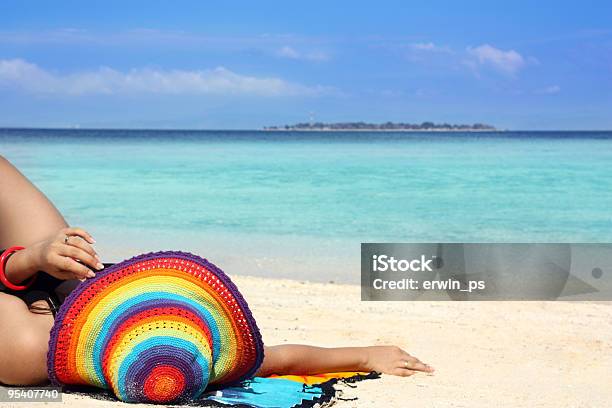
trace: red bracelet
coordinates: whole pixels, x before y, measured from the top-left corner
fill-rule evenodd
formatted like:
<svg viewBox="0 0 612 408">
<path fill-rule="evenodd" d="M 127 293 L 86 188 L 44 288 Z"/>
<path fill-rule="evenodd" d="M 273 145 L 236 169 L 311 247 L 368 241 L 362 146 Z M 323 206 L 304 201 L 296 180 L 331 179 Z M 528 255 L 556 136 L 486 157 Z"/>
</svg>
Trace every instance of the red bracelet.
<svg viewBox="0 0 612 408">
<path fill-rule="evenodd" d="M 37 275 L 32 276 L 29 280 L 25 285 L 15 285 L 9 281 L 5 274 L 5 266 L 8 259 L 12 254 L 20 250 L 24 250 L 24 247 L 18 246 L 14 246 L 4 251 L 0 256 L 0 282 L 7 288 L 16 291 L 21 291 L 26 289 L 30 287 L 35 280 Z"/>
</svg>

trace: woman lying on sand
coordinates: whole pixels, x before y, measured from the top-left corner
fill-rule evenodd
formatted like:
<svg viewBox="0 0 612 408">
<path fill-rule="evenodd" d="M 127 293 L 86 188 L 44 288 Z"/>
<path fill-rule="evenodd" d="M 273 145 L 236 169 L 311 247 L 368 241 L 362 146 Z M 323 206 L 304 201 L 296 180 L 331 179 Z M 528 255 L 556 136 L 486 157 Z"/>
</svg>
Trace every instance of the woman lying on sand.
<svg viewBox="0 0 612 408">
<path fill-rule="evenodd" d="M 47 382 L 47 352 L 50 332 L 61 297 L 56 296 L 58 286 L 65 286 L 64 281 L 82 280 L 94 277 L 95 272 L 105 268 L 93 246 L 95 240 L 83 229 L 69 227 L 61 214 L 45 196 L 13 166 L 4 158 L 0 158 L 0 248 L 19 246 L 26 247 L 4 257 L 4 272 L 0 286 L 0 382 L 9 385 L 32 385 Z M 434 372 L 432 368 L 398 347 L 388 346 L 325 348 L 302 345 L 279 345 L 265 347 L 265 357 L 256 375 L 263 376 L 274 374 L 313 374 L 344 371 L 374 371 L 400 376 L 410 376 L 417 371 Z M 39 275 L 33 285 L 24 290 L 15 289 L 35 275 Z"/>
</svg>

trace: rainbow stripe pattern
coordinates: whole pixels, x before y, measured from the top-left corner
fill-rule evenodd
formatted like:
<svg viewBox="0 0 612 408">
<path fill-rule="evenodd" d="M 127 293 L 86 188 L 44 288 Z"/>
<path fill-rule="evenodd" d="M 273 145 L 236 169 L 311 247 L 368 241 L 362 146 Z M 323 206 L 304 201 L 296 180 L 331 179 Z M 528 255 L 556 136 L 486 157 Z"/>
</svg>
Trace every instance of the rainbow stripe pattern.
<svg viewBox="0 0 612 408">
<path fill-rule="evenodd" d="M 259 331 L 246 302 L 234 284 L 220 269 L 206 260 L 189 253 L 168 251 L 140 255 L 107 268 L 81 284 L 68 296 L 58 312 L 51 332 L 47 362 L 49 378 L 54 385 L 90 385 L 112 390 L 119 399 L 125 402 L 172 403 L 187 402 L 198 398 L 206 389 L 209 384 L 230 385 L 252 377 L 263 360 L 263 345 Z"/>
</svg>

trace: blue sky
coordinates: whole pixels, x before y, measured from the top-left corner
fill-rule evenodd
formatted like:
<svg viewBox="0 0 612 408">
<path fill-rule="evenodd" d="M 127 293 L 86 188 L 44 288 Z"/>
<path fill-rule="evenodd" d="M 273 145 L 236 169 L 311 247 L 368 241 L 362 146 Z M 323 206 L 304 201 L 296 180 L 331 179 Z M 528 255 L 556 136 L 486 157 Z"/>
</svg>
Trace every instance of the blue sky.
<svg viewBox="0 0 612 408">
<path fill-rule="evenodd" d="M 524 1 L 501 2 L 449 1 L 380 1 L 375 2 L 321 1 L 295 2 L 249 2 L 159 1 L 49 2 L 3 1 L 0 5 L 0 126 L 171 128 L 252 128 L 311 120 L 328 121 L 426 121 L 461 123 L 484 122 L 508 129 L 612 129 L 612 2 Z"/>
</svg>

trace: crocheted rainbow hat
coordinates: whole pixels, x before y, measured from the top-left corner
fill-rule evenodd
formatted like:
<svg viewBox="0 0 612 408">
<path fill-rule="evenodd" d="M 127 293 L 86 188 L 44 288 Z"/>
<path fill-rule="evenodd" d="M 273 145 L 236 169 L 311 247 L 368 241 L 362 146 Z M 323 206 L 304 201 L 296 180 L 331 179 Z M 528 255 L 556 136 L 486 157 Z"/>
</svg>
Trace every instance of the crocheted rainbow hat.
<svg viewBox="0 0 612 408">
<path fill-rule="evenodd" d="M 259 331 L 246 303 L 236 287 L 222 271 L 209 262 L 192 254 L 180 252 L 158 252 L 138 256 L 107 268 L 81 284 L 68 296 L 58 312 L 51 332 L 47 362 L 49 378 L 54 385 L 90 385 L 112 390 L 119 399 L 126 402 L 170 403 L 190 401 L 200 396 L 209 384 L 223 385 L 238 382 L 253 375 L 263 360 L 263 345 Z"/>
</svg>

